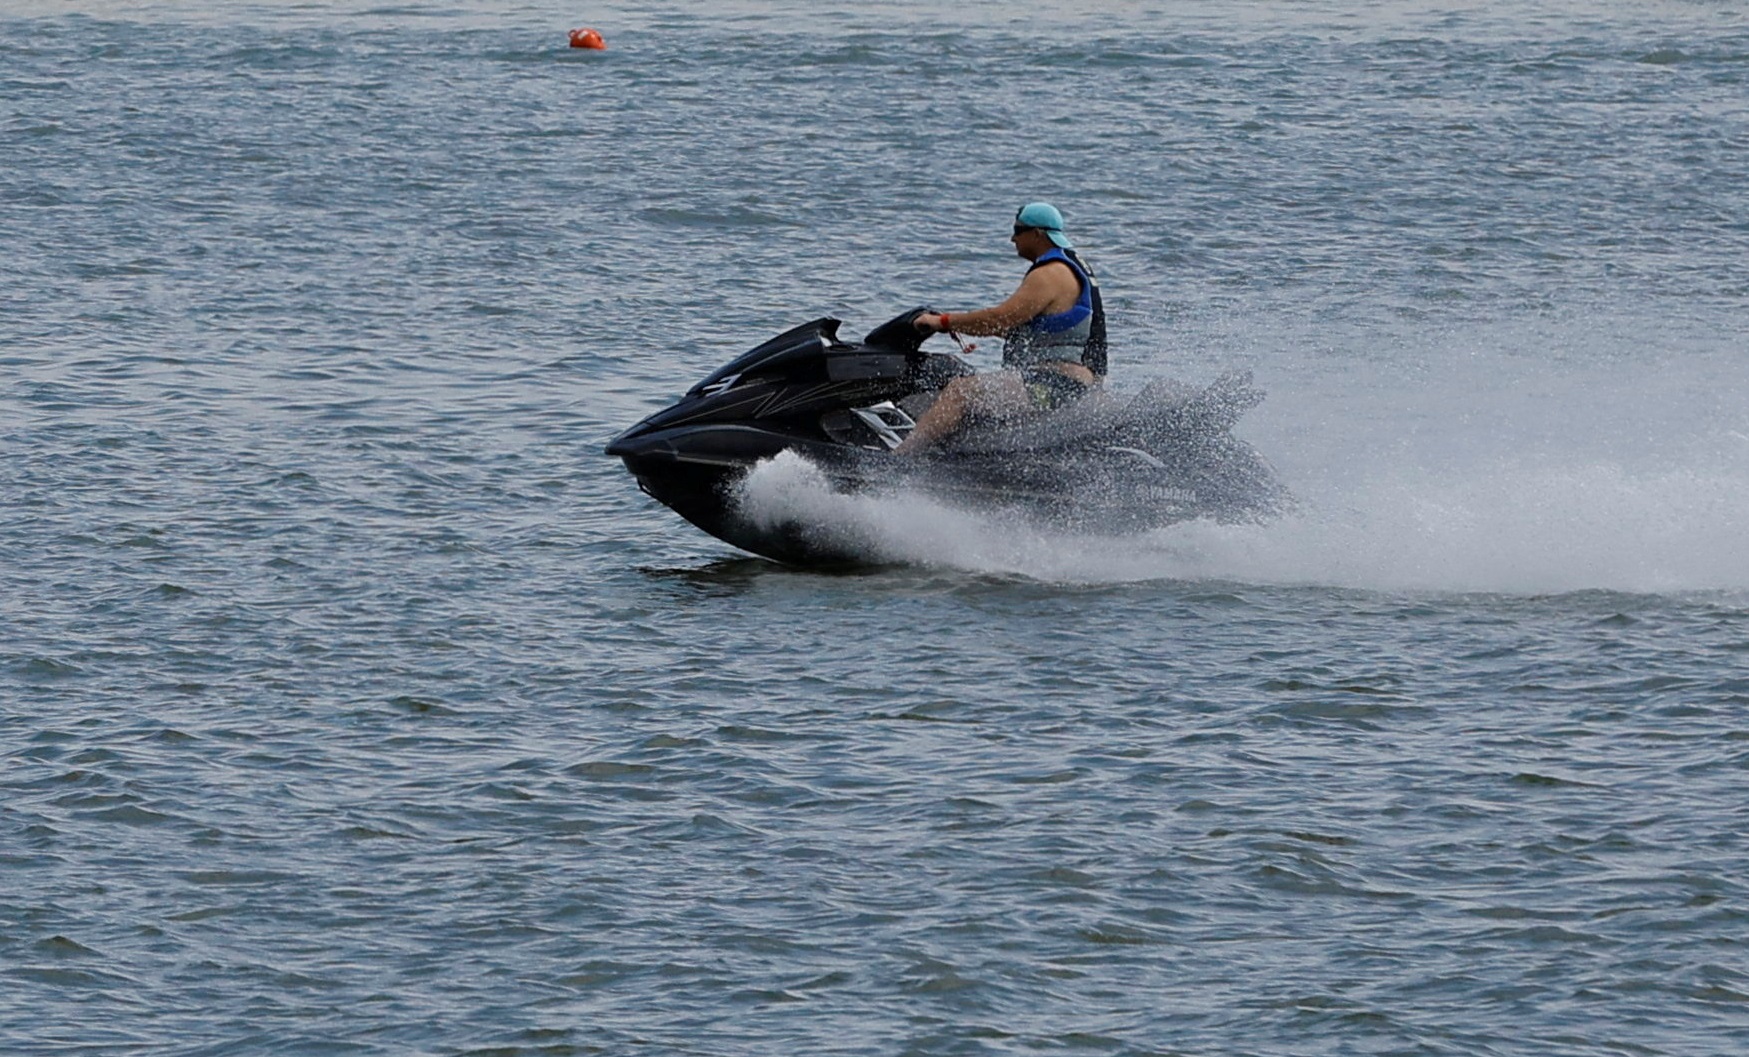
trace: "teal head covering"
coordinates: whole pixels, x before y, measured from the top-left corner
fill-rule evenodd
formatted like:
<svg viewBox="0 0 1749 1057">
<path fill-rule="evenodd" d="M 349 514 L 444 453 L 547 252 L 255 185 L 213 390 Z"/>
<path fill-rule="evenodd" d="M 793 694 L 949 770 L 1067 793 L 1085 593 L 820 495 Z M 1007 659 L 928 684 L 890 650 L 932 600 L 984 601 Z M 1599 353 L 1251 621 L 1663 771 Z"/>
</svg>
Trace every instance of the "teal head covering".
<svg viewBox="0 0 1749 1057">
<path fill-rule="evenodd" d="M 1062 248 L 1072 248 L 1073 244 L 1063 232 L 1063 219 L 1061 213 L 1051 204 L 1040 202 L 1025 204 L 1017 211 L 1014 222 L 1016 228 L 1034 228 L 1044 231 L 1055 245 Z"/>
</svg>

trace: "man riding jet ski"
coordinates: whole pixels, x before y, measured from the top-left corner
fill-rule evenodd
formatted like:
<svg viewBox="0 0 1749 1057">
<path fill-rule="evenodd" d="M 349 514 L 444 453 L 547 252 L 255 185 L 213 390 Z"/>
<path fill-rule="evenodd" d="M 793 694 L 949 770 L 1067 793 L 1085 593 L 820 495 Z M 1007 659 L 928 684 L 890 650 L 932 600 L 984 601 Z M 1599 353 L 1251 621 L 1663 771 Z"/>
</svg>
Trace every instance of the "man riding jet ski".
<svg viewBox="0 0 1749 1057">
<path fill-rule="evenodd" d="M 1036 202 L 1018 211 L 1011 240 L 1032 266 L 1014 296 L 995 307 L 957 315 L 916 308 L 878 327 L 858 343 L 839 339 L 840 320 L 825 317 L 780 334 L 711 374 L 674 405 L 647 418 L 608 444 L 648 493 L 700 528 L 736 546 L 781 562 L 823 564 L 868 560 L 853 544 L 794 522 L 772 523 L 740 509 L 738 483 L 757 463 L 788 450 L 816 465 L 836 489 L 855 492 L 916 490 L 957 505 L 1021 513 L 1037 520 L 1110 532 L 1140 531 L 1197 517 L 1253 521 L 1280 512 L 1289 498 L 1262 457 L 1228 432 L 1239 415 L 1262 399 L 1247 375 L 1228 375 L 1200 392 L 1162 381 L 1129 398 L 1109 395 L 1102 384 L 1107 358 L 1104 312 L 1094 274 L 1068 244 L 1057 209 Z M 978 375 L 958 356 L 923 353 L 921 343 L 930 333 L 961 331 L 1005 335 L 1004 371 Z"/>
<path fill-rule="evenodd" d="M 954 429 L 970 414 L 1002 418 L 1026 412 L 1056 410 L 1078 399 L 1103 380 L 1107 369 L 1107 343 L 1104 308 L 1096 277 L 1064 233 L 1060 211 L 1045 203 L 1030 203 L 1016 212 L 1011 240 L 1018 255 L 1032 263 L 1017 290 L 1001 304 L 967 313 L 924 313 L 916 322 L 920 329 L 950 334 L 1003 335 L 1003 371 L 960 378 L 949 383 L 933 406 L 897 450 L 903 455 L 915 451 Z"/>
<path fill-rule="evenodd" d="M 810 533 L 809 525 L 753 518 L 738 507 L 738 482 L 758 463 L 788 449 L 820 468 L 834 487 L 845 491 L 914 490 L 960 506 L 1020 513 L 1037 521 L 1110 533 L 1141 531 L 1195 518 L 1254 522 L 1280 513 L 1291 500 L 1265 459 L 1229 432 L 1239 415 L 1263 399 L 1246 374 L 1227 375 L 1202 391 L 1158 381 L 1131 398 L 1108 394 L 1101 385 L 1059 411 L 1013 419 L 974 420 L 914 455 L 894 453 L 947 386 L 973 372 L 957 356 L 923 353 L 916 321 L 927 312 L 916 308 L 875 329 L 859 343 L 839 339 L 840 320 L 824 318 L 793 328 L 742 355 L 698 383 L 676 404 L 652 415 L 611 441 L 605 452 L 621 459 L 644 491 L 705 531 L 749 552 L 792 564 L 842 564 L 870 560 L 851 543 Z"/>
</svg>

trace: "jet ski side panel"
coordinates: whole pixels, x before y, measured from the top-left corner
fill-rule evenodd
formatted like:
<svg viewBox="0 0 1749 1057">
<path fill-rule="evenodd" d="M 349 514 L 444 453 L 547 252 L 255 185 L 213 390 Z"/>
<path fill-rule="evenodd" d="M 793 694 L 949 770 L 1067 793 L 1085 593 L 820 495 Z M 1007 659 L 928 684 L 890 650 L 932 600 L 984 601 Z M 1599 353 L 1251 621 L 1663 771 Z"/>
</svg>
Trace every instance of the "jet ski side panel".
<svg viewBox="0 0 1749 1057">
<path fill-rule="evenodd" d="M 824 412 L 864 402 L 871 402 L 902 394 L 906 390 L 898 379 L 878 374 L 867 376 L 799 384 L 749 383 L 715 393 L 690 396 L 674 406 L 653 413 L 611 442 L 607 454 L 619 454 L 612 447 L 637 436 L 681 426 L 718 422 L 765 423 L 792 421 L 801 429 L 817 430 L 817 417 Z"/>
<path fill-rule="evenodd" d="M 723 390 L 743 376 L 788 374 L 804 366 L 837 343 L 837 331 L 842 321 L 829 317 L 824 317 L 791 329 L 753 348 L 712 373 L 687 392 L 688 397 Z"/>
<path fill-rule="evenodd" d="M 859 555 L 830 541 L 809 536 L 804 526 L 788 521 L 762 523 L 744 515 L 736 494 L 752 463 L 787 449 L 819 447 L 777 433 L 733 427 L 700 427 L 675 431 L 675 435 L 641 438 L 641 443 L 624 445 L 620 455 L 643 491 L 704 532 L 745 551 L 786 564 L 817 566 L 857 564 Z M 717 452 L 735 449 L 748 458 L 694 457 L 685 454 L 688 447 Z"/>
</svg>

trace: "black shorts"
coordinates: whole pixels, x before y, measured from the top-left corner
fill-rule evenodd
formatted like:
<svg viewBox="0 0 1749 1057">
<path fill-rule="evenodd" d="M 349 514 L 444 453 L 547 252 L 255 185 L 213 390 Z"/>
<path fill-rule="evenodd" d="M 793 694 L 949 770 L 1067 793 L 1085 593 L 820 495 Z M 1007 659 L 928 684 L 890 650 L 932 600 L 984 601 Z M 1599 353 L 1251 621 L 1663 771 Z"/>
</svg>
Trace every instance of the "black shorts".
<svg viewBox="0 0 1749 1057">
<path fill-rule="evenodd" d="M 1020 369 L 1020 378 L 1032 408 L 1041 411 L 1056 410 L 1079 399 L 1089 391 L 1090 387 L 1078 380 L 1052 368 L 1040 366 Z"/>
</svg>

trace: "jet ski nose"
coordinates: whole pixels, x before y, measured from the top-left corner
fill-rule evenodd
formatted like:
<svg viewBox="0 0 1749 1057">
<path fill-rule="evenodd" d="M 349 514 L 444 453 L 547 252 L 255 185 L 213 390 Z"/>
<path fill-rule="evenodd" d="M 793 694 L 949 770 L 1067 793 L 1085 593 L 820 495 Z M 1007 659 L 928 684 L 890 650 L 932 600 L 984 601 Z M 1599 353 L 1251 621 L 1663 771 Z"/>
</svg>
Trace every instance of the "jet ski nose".
<svg viewBox="0 0 1749 1057">
<path fill-rule="evenodd" d="M 652 442 L 639 431 L 633 430 L 616 437 L 606 445 L 603 453 L 610 457 L 631 458 L 645 457 L 655 454 L 667 454 L 672 455 L 671 446 Z"/>
<path fill-rule="evenodd" d="M 625 430 L 610 440 L 604 449 L 604 455 L 616 457 L 644 454 L 649 447 L 647 439 L 654 430 L 650 419 L 646 419 Z"/>
</svg>

